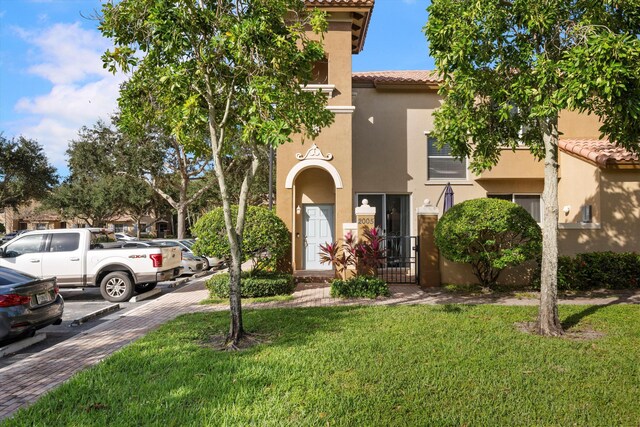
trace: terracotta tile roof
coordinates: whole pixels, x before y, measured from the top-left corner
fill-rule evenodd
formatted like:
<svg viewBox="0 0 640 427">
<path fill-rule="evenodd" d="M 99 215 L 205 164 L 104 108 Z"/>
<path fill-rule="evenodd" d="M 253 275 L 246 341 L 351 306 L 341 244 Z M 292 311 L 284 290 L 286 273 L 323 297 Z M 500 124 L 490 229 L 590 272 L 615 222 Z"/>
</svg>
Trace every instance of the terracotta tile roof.
<svg viewBox="0 0 640 427">
<path fill-rule="evenodd" d="M 356 72 L 352 73 L 352 81 L 355 83 L 371 83 L 377 86 L 379 84 L 409 84 L 413 85 L 418 84 L 427 84 L 425 85 L 439 84 L 441 81 L 436 71 L 422 70 L 416 71 L 384 71 L 362 72 Z"/>
<path fill-rule="evenodd" d="M 618 147 L 606 140 L 588 139 L 565 139 L 559 141 L 559 148 L 563 151 L 584 159 L 601 167 L 614 167 L 624 165 L 640 165 L 640 156 L 620 147 Z"/>
<path fill-rule="evenodd" d="M 315 6 L 319 7 L 326 6 L 338 6 L 351 7 L 370 6 L 374 5 L 375 0 L 305 0 L 306 6 Z"/>
</svg>

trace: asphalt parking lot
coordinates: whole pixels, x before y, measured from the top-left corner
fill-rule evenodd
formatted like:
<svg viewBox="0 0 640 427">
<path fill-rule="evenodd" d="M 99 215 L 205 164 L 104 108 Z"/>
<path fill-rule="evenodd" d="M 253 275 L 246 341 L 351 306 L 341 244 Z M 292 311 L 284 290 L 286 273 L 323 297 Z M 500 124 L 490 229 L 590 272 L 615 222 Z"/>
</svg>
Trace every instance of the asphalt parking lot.
<svg viewBox="0 0 640 427">
<path fill-rule="evenodd" d="M 159 283 L 157 287 L 147 294 L 140 294 L 136 296 L 139 301 L 131 302 L 111 303 L 103 299 L 98 288 L 87 288 L 83 290 L 60 290 L 66 304 L 61 325 L 52 325 L 38 331 L 38 334 L 46 334 L 46 338 L 28 347 L 15 352 L 9 351 L 3 358 L 1 354 L 6 352 L 0 351 L 0 368 L 7 366 L 92 328 L 100 324 L 121 316 L 128 311 L 145 304 L 149 301 L 162 295 L 172 292 L 192 280 L 196 280 L 201 277 L 213 274 L 215 271 L 197 274 L 197 277 L 183 277 L 173 281 Z M 21 343 L 1 344 L 0 349 L 8 349 L 10 345 Z"/>
</svg>

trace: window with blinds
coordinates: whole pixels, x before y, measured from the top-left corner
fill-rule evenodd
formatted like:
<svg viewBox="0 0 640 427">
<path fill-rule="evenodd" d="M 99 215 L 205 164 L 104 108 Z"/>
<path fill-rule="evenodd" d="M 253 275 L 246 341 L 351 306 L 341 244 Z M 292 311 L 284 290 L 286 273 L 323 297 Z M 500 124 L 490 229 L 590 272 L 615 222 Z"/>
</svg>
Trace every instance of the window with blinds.
<svg viewBox="0 0 640 427">
<path fill-rule="evenodd" d="M 457 159 L 451 155 L 451 147 L 446 143 L 442 148 L 438 149 L 436 145 L 436 139 L 432 137 L 427 137 L 427 180 L 467 180 L 467 168 L 466 159 L 463 161 Z"/>
<path fill-rule="evenodd" d="M 510 201 L 519 205 L 525 209 L 534 219 L 538 223 L 542 223 L 542 204 L 540 195 L 520 194 L 488 194 L 487 198 L 495 198 Z"/>
</svg>

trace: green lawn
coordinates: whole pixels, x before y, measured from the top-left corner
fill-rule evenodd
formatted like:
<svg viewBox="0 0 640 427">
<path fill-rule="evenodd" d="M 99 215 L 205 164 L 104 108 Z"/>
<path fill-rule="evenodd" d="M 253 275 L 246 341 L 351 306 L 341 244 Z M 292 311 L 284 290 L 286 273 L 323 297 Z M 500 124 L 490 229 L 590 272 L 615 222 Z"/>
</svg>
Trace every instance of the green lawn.
<svg viewBox="0 0 640 427">
<path fill-rule="evenodd" d="M 5 424 L 9 425 L 82 426 L 93 425 L 133 426 L 266 425 L 290 426 L 306 425 L 381 426 L 395 425 L 462 426 L 638 426 L 640 422 L 640 306 L 561 307 L 561 317 L 574 330 L 594 330 L 605 334 L 596 340 L 577 340 L 535 337 L 519 331 L 514 324 L 535 319 L 536 307 L 518 307 L 449 305 L 445 306 L 358 307 L 262 310 L 248 310 L 244 312 L 246 328 L 259 334 L 265 343 L 239 353 L 219 352 L 203 344 L 209 337 L 228 330 L 228 314 L 223 312 L 182 316 L 65 384 Z"/>
</svg>

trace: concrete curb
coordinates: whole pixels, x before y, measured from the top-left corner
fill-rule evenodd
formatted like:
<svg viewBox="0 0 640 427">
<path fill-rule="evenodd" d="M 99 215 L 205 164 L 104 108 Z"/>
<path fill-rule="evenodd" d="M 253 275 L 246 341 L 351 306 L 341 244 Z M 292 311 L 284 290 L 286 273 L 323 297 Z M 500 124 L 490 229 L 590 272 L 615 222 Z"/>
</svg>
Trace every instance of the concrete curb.
<svg viewBox="0 0 640 427">
<path fill-rule="evenodd" d="M 150 298 L 161 293 L 161 289 L 155 288 L 149 291 L 135 296 L 130 299 L 129 302 L 137 302 L 145 300 Z"/>
<path fill-rule="evenodd" d="M 82 324 L 87 322 L 87 321 L 95 319 L 109 313 L 114 312 L 120 309 L 120 304 L 113 304 L 111 305 L 97 310 L 77 319 L 75 319 L 72 321 L 70 326 L 78 326 Z"/>
<path fill-rule="evenodd" d="M 20 351 L 42 341 L 47 337 L 46 333 L 38 332 L 33 337 L 29 337 L 14 343 L 8 345 L 4 347 L 0 347 L 0 359 L 6 355 L 12 354 Z"/>
<path fill-rule="evenodd" d="M 174 288 L 187 282 L 191 279 L 187 277 L 186 277 L 174 281 L 167 286 L 169 288 Z"/>
</svg>

